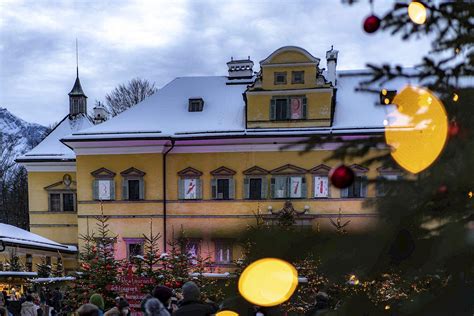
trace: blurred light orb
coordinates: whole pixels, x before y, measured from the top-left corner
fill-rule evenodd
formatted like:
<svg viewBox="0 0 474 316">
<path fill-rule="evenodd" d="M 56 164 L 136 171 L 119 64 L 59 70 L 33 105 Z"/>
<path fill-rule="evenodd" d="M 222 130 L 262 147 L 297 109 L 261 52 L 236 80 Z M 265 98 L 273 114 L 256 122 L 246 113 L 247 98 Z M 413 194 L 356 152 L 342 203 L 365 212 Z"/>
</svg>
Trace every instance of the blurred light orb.
<svg viewBox="0 0 474 316">
<path fill-rule="evenodd" d="M 455 102 L 456 102 L 460 99 L 459 98 L 458 94 L 454 93 L 453 96 L 452 100 Z"/>
<path fill-rule="evenodd" d="M 241 275 L 238 282 L 238 288 L 241 295 L 248 301 L 256 305 L 268 307 L 278 305 L 288 300 L 294 292 L 298 284 L 298 273 L 294 266 L 287 262 L 276 258 L 266 258 L 255 261 L 246 268 Z"/>
<path fill-rule="evenodd" d="M 348 283 L 352 285 L 359 285 L 360 281 L 359 280 L 355 275 L 351 275 L 349 279 Z"/>
<path fill-rule="evenodd" d="M 221 311 L 215 314 L 217 316 L 239 316 L 239 314 L 233 311 L 232 311 L 224 310 L 226 311 Z"/>
<path fill-rule="evenodd" d="M 443 104 L 432 92 L 424 88 L 409 85 L 402 89 L 395 97 L 392 103 L 398 107 L 386 116 L 389 124 L 385 126 L 385 138 L 386 142 L 392 149 L 391 154 L 395 161 L 404 169 L 415 174 L 421 172 L 427 168 L 435 161 L 442 151 L 445 145 L 448 133 L 448 121 L 446 112 Z"/>
<path fill-rule="evenodd" d="M 383 96 L 387 95 L 387 90 L 386 89 L 382 89 L 381 93 L 383 94 L 381 95 L 385 95 Z"/>
<path fill-rule="evenodd" d="M 409 4 L 408 9 L 408 14 L 413 23 L 418 24 L 424 24 L 426 21 L 427 15 L 427 11 L 425 6 L 421 3 L 416 1 L 413 1 Z"/>
</svg>

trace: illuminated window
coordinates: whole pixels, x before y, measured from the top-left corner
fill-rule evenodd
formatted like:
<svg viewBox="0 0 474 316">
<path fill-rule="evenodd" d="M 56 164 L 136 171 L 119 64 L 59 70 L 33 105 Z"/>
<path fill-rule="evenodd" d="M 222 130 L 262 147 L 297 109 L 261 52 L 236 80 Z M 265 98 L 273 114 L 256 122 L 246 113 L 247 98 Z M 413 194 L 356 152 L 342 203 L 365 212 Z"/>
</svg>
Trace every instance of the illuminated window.
<svg viewBox="0 0 474 316">
<path fill-rule="evenodd" d="M 215 243 L 215 262 L 219 264 L 230 264 L 232 261 L 232 242 L 228 240 L 216 240 Z"/>
</svg>

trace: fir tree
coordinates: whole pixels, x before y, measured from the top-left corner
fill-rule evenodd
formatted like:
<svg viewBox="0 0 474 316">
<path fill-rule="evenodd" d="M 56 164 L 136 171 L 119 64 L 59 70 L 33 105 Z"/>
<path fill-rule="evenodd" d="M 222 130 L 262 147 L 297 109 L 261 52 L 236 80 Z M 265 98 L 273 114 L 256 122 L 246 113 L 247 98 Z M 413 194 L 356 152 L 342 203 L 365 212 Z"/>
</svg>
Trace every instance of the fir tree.
<svg viewBox="0 0 474 316">
<path fill-rule="evenodd" d="M 9 271 L 21 272 L 25 270 L 23 264 L 22 264 L 20 259 L 15 250 L 10 253 L 10 258 L 11 259 L 7 260 L 8 268 Z"/>
<path fill-rule="evenodd" d="M 51 276 L 52 269 L 51 265 L 48 264 L 45 257 L 42 257 L 40 263 L 36 264 L 37 265 L 37 269 L 38 277 L 43 278 L 47 278 Z"/>
<path fill-rule="evenodd" d="M 57 259 L 56 265 L 55 263 L 52 270 L 52 276 L 55 277 L 63 277 L 64 275 L 64 267 L 62 262 L 62 258 L 60 255 Z"/>
</svg>

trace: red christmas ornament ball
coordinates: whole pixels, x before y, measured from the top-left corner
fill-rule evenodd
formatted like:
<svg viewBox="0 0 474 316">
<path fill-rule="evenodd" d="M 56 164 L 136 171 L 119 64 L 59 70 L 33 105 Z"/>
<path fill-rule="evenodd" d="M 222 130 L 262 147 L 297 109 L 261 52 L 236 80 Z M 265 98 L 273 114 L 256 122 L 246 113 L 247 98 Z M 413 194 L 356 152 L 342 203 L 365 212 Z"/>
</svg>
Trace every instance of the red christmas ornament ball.
<svg viewBox="0 0 474 316">
<path fill-rule="evenodd" d="M 449 123 L 448 130 L 448 135 L 451 137 L 458 135 L 460 128 L 457 122 L 455 121 L 453 121 Z"/>
<path fill-rule="evenodd" d="M 352 169 L 344 165 L 341 165 L 337 167 L 332 169 L 329 176 L 332 184 L 333 185 L 338 188 L 341 189 L 345 188 L 349 186 L 353 183 L 355 176 L 355 175 Z"/>
<path fill-rule="evenodd" d="M 363 24 L 363 29 L 364 27 L 365 32 L 369 33 L 373 33 L 377 31 L 379 29 L 380 25 L 380 18 L 374 15 L 369 15 L 365 20 Z"/>
</svg>

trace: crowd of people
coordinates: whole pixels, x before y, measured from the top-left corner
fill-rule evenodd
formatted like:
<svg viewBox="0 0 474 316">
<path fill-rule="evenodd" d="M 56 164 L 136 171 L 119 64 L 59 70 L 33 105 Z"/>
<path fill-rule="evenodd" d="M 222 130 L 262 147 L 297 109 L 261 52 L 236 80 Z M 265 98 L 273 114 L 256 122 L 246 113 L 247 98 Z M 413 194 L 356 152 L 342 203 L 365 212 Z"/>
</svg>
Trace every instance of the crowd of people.
<svg viewBox="0 0 474 316">
<path fill-rule="evenodd" d="M 156 286 L 151 293 L 145 295 L 140 305 L 141 315 L 152 316 L 211 316 L 223 310 L 232 310 L 240 315 L 263 316 L 281 316 L 285 315 L 279 307 L 263 308 L 251 304 L 239 296 L 226 299 L 219 305 L 209 299 L 202 301 L 199 287 L 194 282 L 188 281 L 182 287 L 180 292 L 165 286 Z M 124 297 L 116 296 L 114 306 L 106 310 L 103 296 L 96 293 L 91 296 L 88 303 L 81 306 L 75 311 L 64 312 L 68 308 L 63 308 L 63 295 L 58 287 L 51 291 L 44 287 L 39 290 L 39 293 L 29 290 L 19 297 L 8 296 L 6 292 L 0 292 L 0 316 L 54 316 L 75 314 L 79 316 L 131 316 L 131 307 Z M 328 309 L 328 295 L 321 291 L 316 298 L 314 309 L 306 314 L 308 316 L 327 315 Z"/>
</svg>

